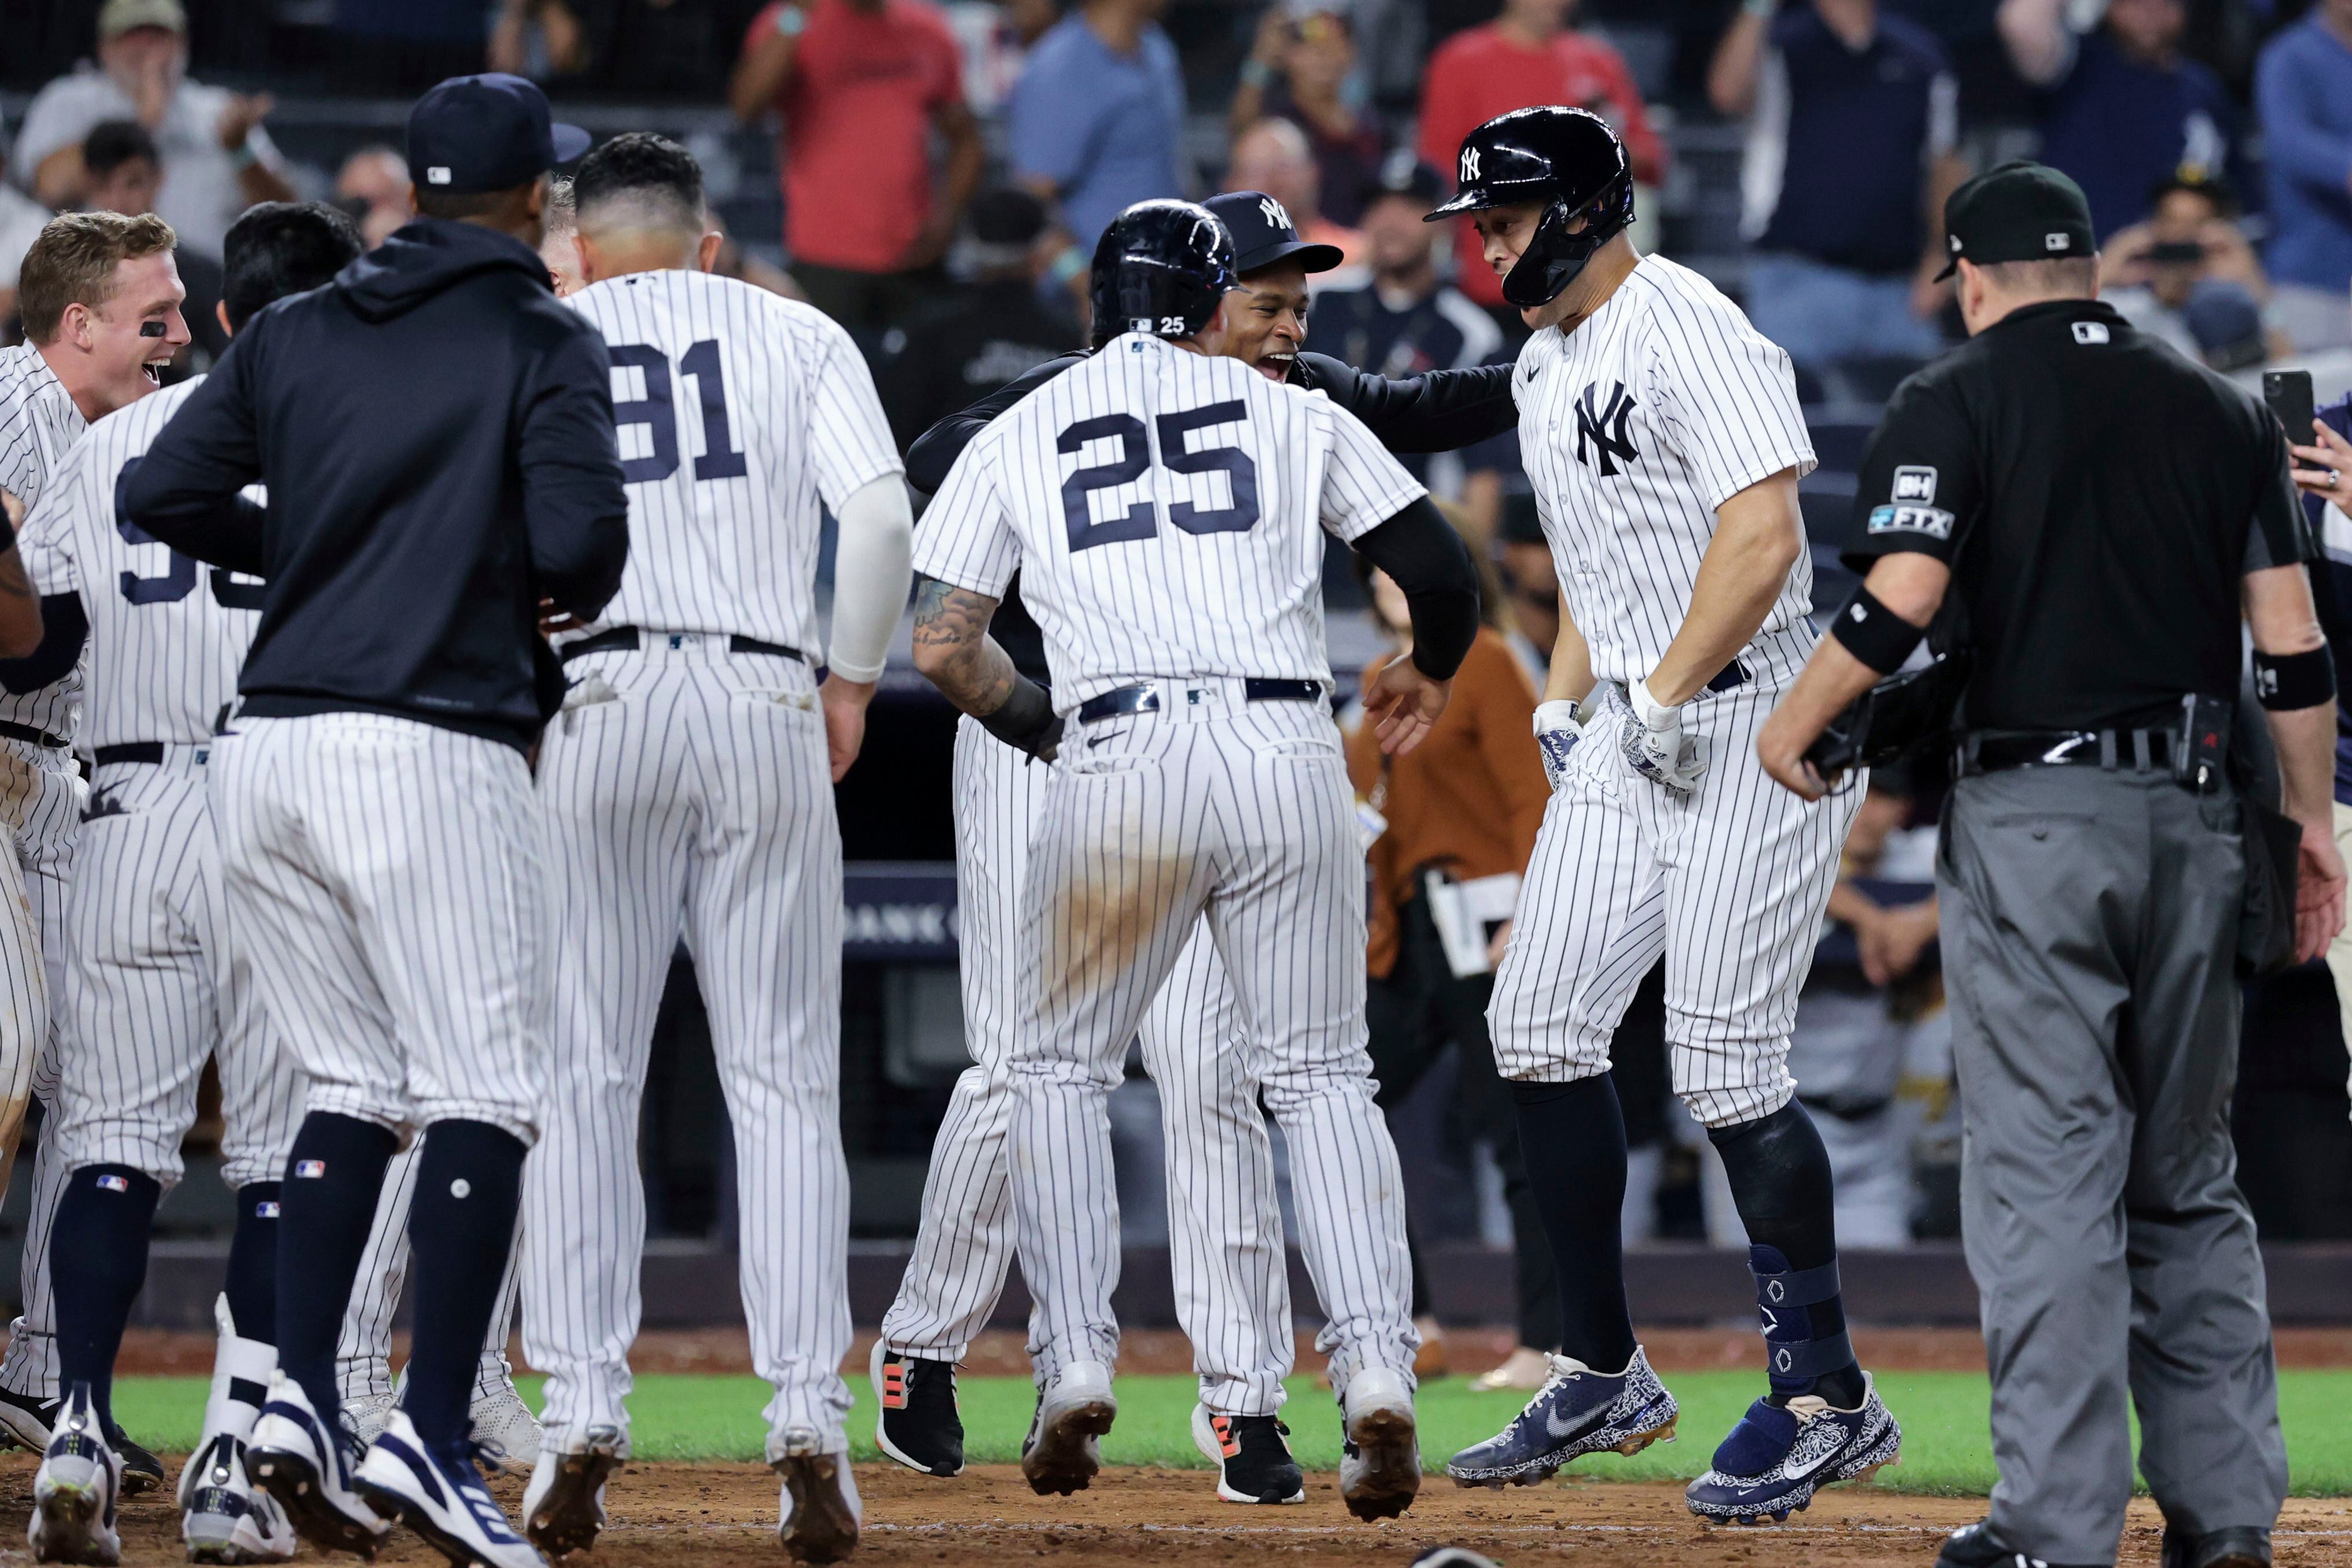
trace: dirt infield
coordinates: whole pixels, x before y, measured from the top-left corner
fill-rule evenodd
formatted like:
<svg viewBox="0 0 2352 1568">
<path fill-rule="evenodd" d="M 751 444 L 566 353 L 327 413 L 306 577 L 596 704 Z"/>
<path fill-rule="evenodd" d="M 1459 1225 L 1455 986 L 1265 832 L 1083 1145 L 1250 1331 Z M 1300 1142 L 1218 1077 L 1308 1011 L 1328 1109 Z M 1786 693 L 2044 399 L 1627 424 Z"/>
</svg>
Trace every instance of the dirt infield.
<svg viewBox="0 0 2352 1568">
<path fill-rule="evenodd" d="M 1748 1531 L 1706 1529 L 1686 1515 L 1673 1487 L 1580 1482 L 1507 1493 L 1464 1491 L 1436 1480 L 1402 1521 L 1363 1526 L 1346 1518 L 1330 1475 L 1310 1477 L 1307 1503 L 1295 1508 L 1244 1508 L 1217 1502 L 1203 1473 L 1143 1469 L 1107 1472 L 1089 1491 L 1066 1500 L 1034 1497 L 1012 1467 L 986 1467 L 943 1483 L 878 1464 L 859 1468 L 868 1526 L 856 1563 L 993 1565 L 1015 1563 L 1212 1564 L 1269 1554 L 1286 1568 L 1401 1568 L 1423 1548 L 1446 1542 L 1471 1546 L 1513 1568 L 1537 1563 L 1748 1568 L 1771 1561 L 1855 1568 L 1927 1568 L 1941 1533 L 1980 1515 L 1982 1502 L 1832 1490 L 1786 1526 Z M 758 1467 L 633 1465 L 612 1483 L 613 1528 L 589 1562 L 608 1568 L 701 1568 L 784 1560 L 775 1542 L 777 1483 Z M 2281 1521 L 2276 1557 L 2283 1568 L 2352 1568 L 2352 1503 L 2292 1499 Z M 183 1561 L 168 1493 L 126 1501 L 121 1522 L 128 1568 L 155 1568 Z M 27 1454 L 0 1457 L 0 1525 L 11 1544 L 23 1542 L 35 1463 Z M 2158 1561 L 2158 1524 L 2151 1508 L 2135 1503 L 2120 1562 L 2149 1568 Z M 398 1532 L 380 1562 L 401 1564 L 439 1562 L 413 1537 Z M 520 1483 L 499 1487 L 510 1512 L 520 1505 Z"/>
<path fill-rule="evenodd" d="M 1976 1331 L 1965 1329 L 1873 1329 L 1856 1326 L 1853 1335 L 1864 1363 L 1878 1371 L 1983 1371 L 1983 1349 Z M 635 1372 L 749 1373 L 752 1369 L 742 1328 L 650 1331 L 638 1338 L 631 1357 Z M 1762 1342 L 1752 1328 L 1652 1330 L 1643 1339 L 1652 1363 L 1663 1372 L 1762 1366 Z M 210 1374 L 216 1345 L 213 1335 L 134 1329 L 127 1335 L 117 1365 L 119 1374 Z M 2280 1366 L 2299 1368 L 2352 1368 L 2352 1328 L 2283 1328 L 2273 1332 Z M 1189 1342 L 1175 1331 L 1130 1331 L 1124 1335 L 1118 1371 L 1130 1373 L 1181 1373 L 1192 1370 Z M 1498 1329 L 1449 1330 L 1445 1342 L 1451 1374 L 1474 1376 L 1498 1363 L 1511 1349 L 1512 1335 Z M 1030 1370 L 1020 1334 L 992 1331 L 974 1341 L 962 1365 L 972 1375 L 1026 1375 Z M 1297 1369 L 1304 1374 L 1322 1370 L 1311 1332 L 1299 1333 Z M 856 1378 L 865 1374 L 871 1333 L 862 1331 L 843 1369 Z M 518 1371 L 529 1371 L 519 1339 L 509 1347 Z M 405 1337 L 398 1336 L 394 1359 L 405 1360 Z"/>
</svg>

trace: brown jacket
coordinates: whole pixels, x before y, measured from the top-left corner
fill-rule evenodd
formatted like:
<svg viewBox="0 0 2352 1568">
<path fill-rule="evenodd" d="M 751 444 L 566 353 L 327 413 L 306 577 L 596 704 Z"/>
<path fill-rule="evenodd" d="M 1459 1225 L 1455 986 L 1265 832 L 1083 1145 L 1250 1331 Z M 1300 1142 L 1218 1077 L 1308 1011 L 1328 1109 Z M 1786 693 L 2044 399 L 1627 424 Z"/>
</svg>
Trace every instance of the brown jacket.
<svg viewBox="0 0 2352 1568">
<path fill-rule="evenodd" d="M 1371 800 L 1386 773 L 1386 791 L 1378 803 L 1390 826 L 1369 851 L 1372 877 L 1368 969 L 1372 977 L 1386 977 L 1396 961 L 1400 907 L 1419 893 L 1419 871 L 1438 863 L 1464 880 L 1502 873 L 1524 874 L 1550 794 L 1532 731 L 1536 693 L 1502 636 L 1482 627 L 1457 674 L 1447 710 L 1420 746 L 1403 757 L 1383 759 L 1371 724 L 1366 721 L 1348 741 L 1350 779 L 1360 798 Z M 1364 671 L 1368 688 L 1386 661 Z"/>
</svg>

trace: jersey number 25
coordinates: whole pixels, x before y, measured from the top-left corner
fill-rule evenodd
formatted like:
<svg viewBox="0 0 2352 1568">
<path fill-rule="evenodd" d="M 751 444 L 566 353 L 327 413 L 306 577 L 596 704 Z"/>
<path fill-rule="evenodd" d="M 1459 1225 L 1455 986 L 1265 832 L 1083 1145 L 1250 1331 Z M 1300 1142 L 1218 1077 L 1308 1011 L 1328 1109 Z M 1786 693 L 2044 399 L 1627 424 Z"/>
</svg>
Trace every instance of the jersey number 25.
<svg viewBox="0 0 2352 1568">
<path fill-rule="evenodd" d="M 1120 454 L 1114 462 L 1076 469 L 1064 482 L 1061 489 L 1069 548 L 1074 552 L 1098 545 L 1152 538 L 1157 532 L 1155 506 L 1148 500 L 1137 500 L 1123 515 L 1093 521 L 1088 502 L 1093 491 L 1129 484 L 1143 477 L 1152 465 L 1150 434 L 1142 421 L 1126 414 L 1108 414 L 1076 422 L 1059 433 L 1055 449 L 1064 456 L 1079 452 L 1088 442 L 1117 438 Z M 1228 477 L 1232 505 L 1222 509 L 1203 509 L 1181 501 L 1168 505 L 1168 520 L 1179 529 L 1196 535 L 1249 531 L 1260 519 L 1255 464 L 1246 453 L 1232 447 L 1187 451 L 1186 437 L 1194 430 L 1246 420 L 1246 408 L 1240 400 L 1233 400 L 1161 416 L 1156 420 L 1160 464 L 1169 471 L 1185 475 L 1221 472 Z"/>
</svg>

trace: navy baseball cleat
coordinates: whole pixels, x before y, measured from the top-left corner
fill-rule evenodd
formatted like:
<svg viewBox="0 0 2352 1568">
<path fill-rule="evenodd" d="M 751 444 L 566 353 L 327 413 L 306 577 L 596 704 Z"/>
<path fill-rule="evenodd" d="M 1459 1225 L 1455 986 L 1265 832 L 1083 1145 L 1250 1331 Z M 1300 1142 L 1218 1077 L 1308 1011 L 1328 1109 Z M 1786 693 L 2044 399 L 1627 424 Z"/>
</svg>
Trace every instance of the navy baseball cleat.
<svg viewBox="0 0 2352 1568">
<path fill-rule="evenodd" d="M 1671 1440 L 1679 1409 L 1638 1348 L 1625 1369 L 1617 1374 L 1599 1373 L 1570 1357 L 1551 1356 L 1551 1375 L 1508 1426 L 1494 1438 L 1456 1453 L 1446 1471 L 1462 1487 L 1497 1487 L 1538 1484 L 1579 1456 L 1605 1451 L 1632 1455 L 1657 1441 Z"/>
<path fill-rule="evenodd" d="M 1819 1395 L 1799 1395 L 1783 1407 L 1759 1399 L 1715 1452 L 1712 1468 L 1687 1488 L 1686 1502 L 1693 1513 L 1717 1521 L 1752 1524 L 1768 1518 L 1783 1521 L 1790 1511 L 1805 1510 L 1821 1486 L 1864 1479 L 1899 1460 L 1901 1430 L 1877 1395 L 1866 1373 L 1862 1403 L 1853 1410 L 1835 1409 Z"/>
</svg>

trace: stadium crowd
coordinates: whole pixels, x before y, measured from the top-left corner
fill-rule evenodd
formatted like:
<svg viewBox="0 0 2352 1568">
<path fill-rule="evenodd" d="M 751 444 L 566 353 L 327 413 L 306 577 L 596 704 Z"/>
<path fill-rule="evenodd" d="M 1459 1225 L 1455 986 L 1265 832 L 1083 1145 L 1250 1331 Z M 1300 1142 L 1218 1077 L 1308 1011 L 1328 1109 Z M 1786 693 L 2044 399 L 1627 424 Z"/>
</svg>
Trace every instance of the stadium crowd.
<svg viewBox="0 0 2352 1568">
<path fill-rule="evenodd" d="M 2133 322 L 2227 374 L 2307 365 L 2326 405 L 2352 387 L 2352 0 L 351 0 L 241 6 L 178 0 L 33 3 L 5 68 L 5 180 L 0 180 L 0 324 L 14 315 L 16 263 L 50 212 L 76 206 L 163 215 L 178 233 L 193 333 L 182 371 L 210 363 L 222 234 L 249 202 L 318 195 L 345 205 L 373 245 L 407 218 L 409 170 L 360 117 L 304 114 L 298 146 L 278 103 L 390 100 L 450 73 L 495 68 L 540 79 L 562 105 L 607 103 L 697 138 L 732 233 L 722 268 L 824 309 L 867 351 L 900 440 L 1085 338 L 1086 258 L 1111 215 L 1145 197 L 1261 192 L 1306 241 L 1336 247 L 1339 264 L 1311 277 L 1312 305 L 1273 327 L 1289 344 L 1392 375 L 1509 360 L 1525 331 L 1459 232 L 1421 219 L 1452 187 L 1462 133 L 1496 113 L 1537 102 L 1588 106 L 1622 132 L 1639 184 L 1637 241 L 1707 271 L 1794 357 L 1823 465 L 1804 489 L 1827 605 L 1845 593 L 1833 562 L 1856 458 L 1887 390 L 1960 335 L 1939 221 L 1947 195 L 1972 170 L 2028 153 L 2073 175 L 2086 194 L 2102 244 L 2101 291 Z M 1469 890 L 1523 867 L 1543 791 L 1528 720 L 1559 618 L 1552 563 L 1511 437 L 1414 464 L 1489 567 L 1488 626 L 1476 663 L 1479 768 L 1384 770 L 1364 747 L 1356 784 L 1397 825 L 1373 863 L 1375 1008 L 1391 1008 L 1390 1110 L 1401 1140 L 1423 1149 L 1416 1233 L 1511 1241 L 1520 1170 L 1480 1018 L 1494 921 Z M 1839 1164 L 1839 1230 L 1855 1246 L 1896 1246 L 1954 1231 L 1956 1141 L 1930 871 L 1940 782 L 1930 770 L 1873 781 L 1801 1011 L 1792 1068 Z M 2242 1116 L 2294 1131 L 2247 1144 L 2245 1184 L 2269 1235 L 2352 1235 L 2352 1168 L 2343 1043 L 2325 966 L 2308 966 L 2251 995 Z M 1618 1063 L 1635 1158 L 1626 1233 L 1741 1238 L 1706 1142 L 1667 1094 L 1661 1060 Z M 1333 583 L 1334 598 L 1392 640 L 1381 584 Z M 1489 1375 L 1532 1387 L 1543 1366 L 1522 1354 Z"/>
</svg>

